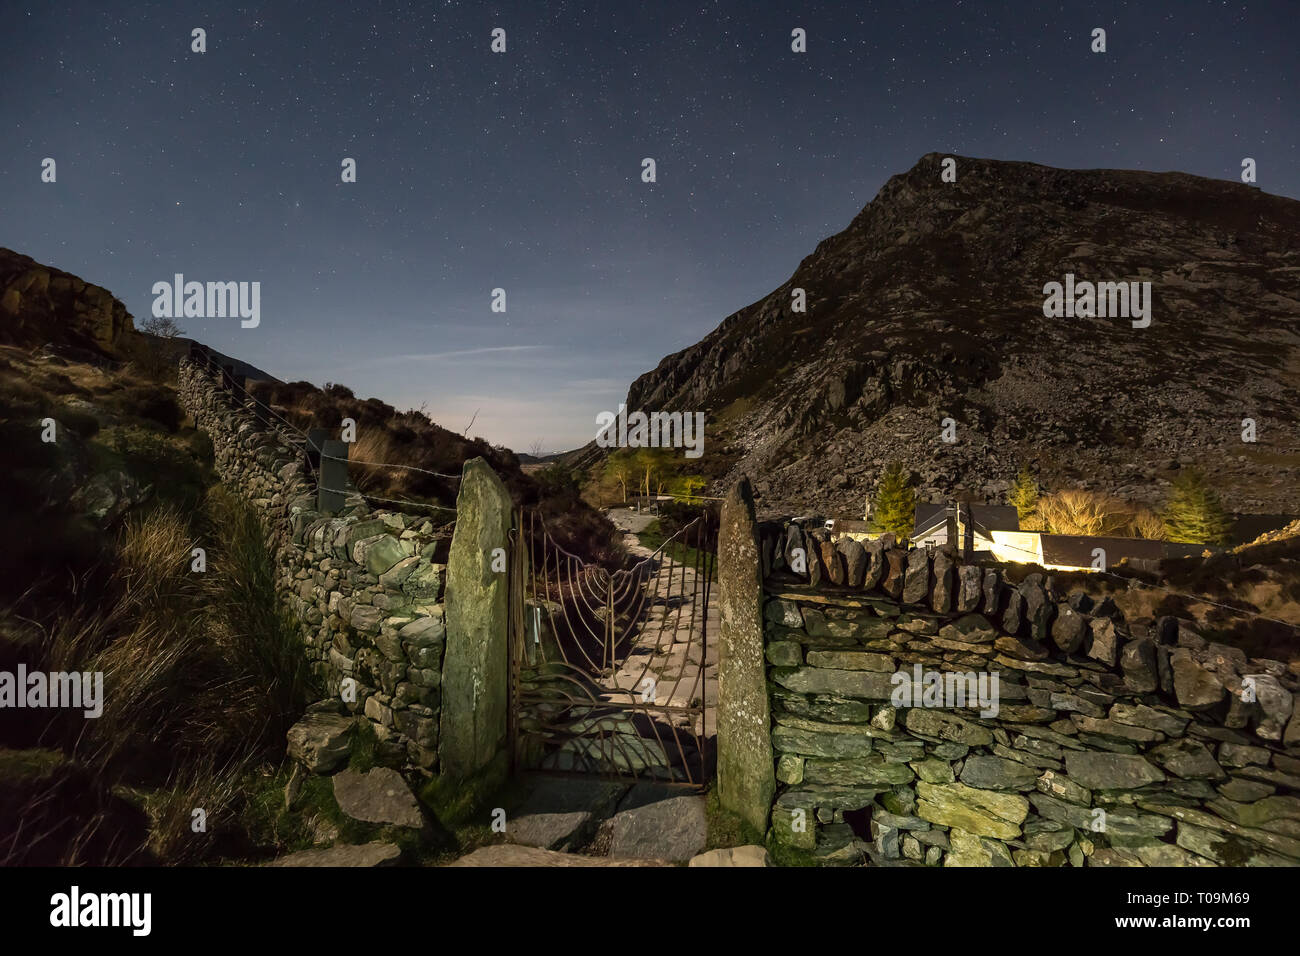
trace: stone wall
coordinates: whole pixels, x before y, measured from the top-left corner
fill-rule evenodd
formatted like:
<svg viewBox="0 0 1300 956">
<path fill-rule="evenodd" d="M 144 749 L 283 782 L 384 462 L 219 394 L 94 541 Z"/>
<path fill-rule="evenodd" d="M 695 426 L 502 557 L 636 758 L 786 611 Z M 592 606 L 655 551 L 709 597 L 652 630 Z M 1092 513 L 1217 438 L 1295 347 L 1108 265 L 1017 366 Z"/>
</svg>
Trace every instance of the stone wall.
<svg viewBox="0 0 1300 956">
<path fill-rule="evenodd" d="M 446 632 L 443 593 L 451 531 L 428 517 L 372 510 L 356 495 L 338 515 L 318 514 L 316 489 L 302 445 L 293 433 L 264 425 L 195 363 L 184 361 L 179 371 L 179 396 L 183 406 L 212 441 L 217 472 L 223 483 L 252 502 L 263 519 L 283 598 L 301 628 L 305 653 L 322 687 L 337 698 L 345 677 L 356 680 L 355 701 L 344 699 L 350 710 L 367 718 L 376 733 L 381 760 L 434 773 L 438 768 L 440 702 Z"/>
<path fill-rule="evenodd" d="M 1300 862 L 1300 725 L 1297 672 L 1280 661 L 1249 659 L 1239 649 L 1209 641 L 1184 621 L 1163 617 L 1150 627 L 1128 624 L 1109 598 L 1098 603 L 1082 592 L 1060 595 L 1052 578 L 1031 574 L 1015 587 L 996 569 L 960 564 L 950 552 L 907 551 L 886 538 L 866 544 L 777 523 L 753 526 L 764 596 L 762 633 L 776 790 L 770 814 L 771 838 L 827 863 L 894 865 L 1295 865 Z M 991 706 L 953 696 L 958 687 L 977 691 L 981 677 Z"/>
</svg>

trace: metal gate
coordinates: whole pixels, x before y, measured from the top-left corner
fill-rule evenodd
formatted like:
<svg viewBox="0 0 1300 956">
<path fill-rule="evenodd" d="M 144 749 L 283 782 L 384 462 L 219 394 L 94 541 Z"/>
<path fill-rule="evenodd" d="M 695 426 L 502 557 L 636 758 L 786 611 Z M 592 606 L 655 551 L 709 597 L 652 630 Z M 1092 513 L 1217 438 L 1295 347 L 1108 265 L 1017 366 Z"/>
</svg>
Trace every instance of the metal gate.
<svg viewBox="0 0 1300 956">
<path fill-rule="evenodd" d="M 717 619 L 710 610 L 716 563 L 716 532 L 703 517 L 693 520 L 648 555 L 633 555 L 627 567 L 612 571 L 560 548 L 534 511 L 519 511 L 513 532 L 510 589 L 510 683 L 509 738 L 513 769 L 589 773 L 702 785 L 711 769 L 717 660 L 713 637 Z"/>
</svg>

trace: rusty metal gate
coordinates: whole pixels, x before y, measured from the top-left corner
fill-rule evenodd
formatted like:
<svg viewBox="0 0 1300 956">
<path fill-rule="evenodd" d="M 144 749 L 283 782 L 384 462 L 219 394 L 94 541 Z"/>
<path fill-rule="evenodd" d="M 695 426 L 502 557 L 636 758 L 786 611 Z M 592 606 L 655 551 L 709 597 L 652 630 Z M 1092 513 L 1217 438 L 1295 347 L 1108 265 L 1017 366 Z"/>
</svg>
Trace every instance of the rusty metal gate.
<svg viewBox="0 0 1300 956">
<path fill-rule="evenodd" d="M 557 544 L 534 511 L 519 511 L 513 529 L 510 589 L 510 677 L 509 740 L 513 769 L 587 773 L 702 785 L 711 769 L 716 689 L 715 614 L 710 611 L 716 564 L 716 529 L 699 517 L 663 542 L 651 555 L 632 555 L 626 567 L 612 571 L 574 555 Z"/>
</svg>

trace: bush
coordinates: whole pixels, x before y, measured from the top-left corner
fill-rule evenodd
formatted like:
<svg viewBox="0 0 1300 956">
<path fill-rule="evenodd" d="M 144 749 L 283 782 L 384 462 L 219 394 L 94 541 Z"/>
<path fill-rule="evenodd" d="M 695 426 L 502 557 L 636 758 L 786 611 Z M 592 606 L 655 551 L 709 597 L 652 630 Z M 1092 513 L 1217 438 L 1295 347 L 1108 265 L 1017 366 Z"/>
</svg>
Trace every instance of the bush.
<svg viewBox="0 0 1300 956">
<path fill-rule="evenodd" d="M 1124 535 L 1129 529 L 1132 519 L 1132 510 L 1128 504 L 1116 498 L 1101 493 L 1075 489 L 1069 489 L 1041 498 L 1038 503 L 1038 513 L 1051 533 L 1060 534 L 1098 536 Z"/>
</svg>

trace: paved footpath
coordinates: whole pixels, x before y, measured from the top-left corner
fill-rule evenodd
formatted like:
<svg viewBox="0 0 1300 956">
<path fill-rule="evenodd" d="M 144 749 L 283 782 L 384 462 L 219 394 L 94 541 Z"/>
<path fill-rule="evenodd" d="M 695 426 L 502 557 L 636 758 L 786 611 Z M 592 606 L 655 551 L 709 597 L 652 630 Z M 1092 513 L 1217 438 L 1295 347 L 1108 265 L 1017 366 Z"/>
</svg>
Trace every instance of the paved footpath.
<svg viewBox="0 0 1300 956">
<path fill-rule="evenodd" d="M 717 640 L 719 621 L 716 605 L 705 608 L 695 569 L 664 555 L 656 559 L 656 565 L 646 584 L 647 604 L 635 642 L 613 679 L 615 686 L 640 695 L 650 688 L 646 681 L 653 681 L 656 705 L 688 707 L 703 704 L 706 708 L 702 721 L 696 718 L 694 732 L 708 739 L 716 735 L 715 707 L 717 696 Z M 640 544 L 635 532 L 644 529 L 655 517 L 615 508 L 607 514 L 623 534 L 628 553 L 637 559 L 651 558 L 654 552 Z"/>
</svg>

